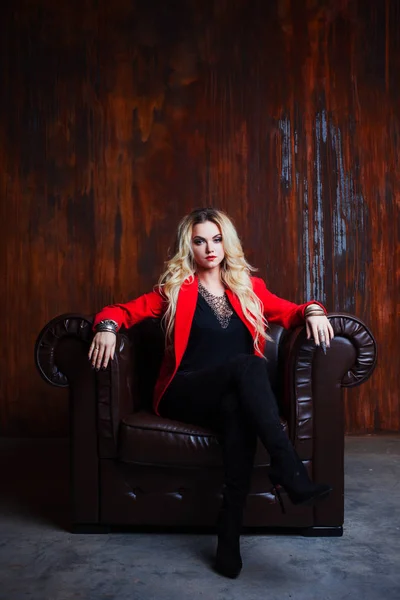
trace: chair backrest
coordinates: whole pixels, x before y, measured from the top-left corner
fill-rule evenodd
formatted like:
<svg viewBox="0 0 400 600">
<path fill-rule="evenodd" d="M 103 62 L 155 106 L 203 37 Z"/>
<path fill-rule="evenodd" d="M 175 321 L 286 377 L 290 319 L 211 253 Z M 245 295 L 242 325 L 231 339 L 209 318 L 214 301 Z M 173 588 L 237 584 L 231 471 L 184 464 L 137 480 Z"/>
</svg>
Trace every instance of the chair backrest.
<svg viewBox="0 0 400 600">
<path fill-rule="evenodd" d="M 143 321 L 131 328 L 127 333 L 132 343 L 133 351 L 133 360 L 135 395 L 135 411 L 141 409 L 151 410 L 153 393 L 164 353 L 164 336 L 159 319 L 150 318 Z M 283 339 L 286 330 L 280 326 L 271 323 L 269 332 L 274 342 L 267 342 L 265 352 L 268 362 L 267 364 L 271 385 L 279 400 L 281 393 L 281 381 L 279 365 L 279 347 Z"/>
</svg>

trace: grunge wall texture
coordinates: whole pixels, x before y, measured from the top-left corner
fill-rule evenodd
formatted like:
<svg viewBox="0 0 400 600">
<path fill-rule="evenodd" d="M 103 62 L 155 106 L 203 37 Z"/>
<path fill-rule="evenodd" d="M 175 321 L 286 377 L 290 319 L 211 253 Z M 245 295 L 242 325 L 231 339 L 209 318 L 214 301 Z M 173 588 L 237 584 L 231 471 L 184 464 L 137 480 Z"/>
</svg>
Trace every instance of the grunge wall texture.
<svg viewBox="0 0 400 600">
<path fill-rule="evenodd" d="M 399 300 L 400 0 L 112 0 L 59 0 L 16 0 L 2 8 L 1 39 L 0 151 L 1 155 L 1 326 L 0 397 L 1 433 L 8 435 L 64 435 L 68 431 L 67 392 L 46 386 L 35 371 L 32 348 L 39 330 L 52 317 L 72 310 L 91 314 L 112 301 L 125 301 L 151 289 L 159 276 L 178 218 L 196 206 L 211 205 L 225 209 L 236 222 L 248 257 L 275 293 L 298 302 L 316 296 L 331 310 L 356 314 L 370 326 L 378 342 L 378 368 L 366 385 L 346 392 L 346 426 L 348 432 L 394 431 L 400 428 L 399 385 Z"/>
</svg>

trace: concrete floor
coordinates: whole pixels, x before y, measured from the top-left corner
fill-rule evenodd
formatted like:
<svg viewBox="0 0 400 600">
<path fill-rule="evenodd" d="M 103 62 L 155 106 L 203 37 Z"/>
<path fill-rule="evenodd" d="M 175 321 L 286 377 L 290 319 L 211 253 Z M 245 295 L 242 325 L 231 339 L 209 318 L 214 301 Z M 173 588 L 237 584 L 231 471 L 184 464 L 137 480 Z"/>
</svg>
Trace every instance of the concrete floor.
<svg viewBox="0 0 400 600">
<path fill-rule="evenodd" d="M 0 566 L 0 600 L 178 600 L 190 599 L 231 600 L 275 599 L 310 600 L 356 599 L 367 600 L 400 600 L 400 436 L 346 437 L 346 506 L 344 536 L 340 538 L 312 538 L 276 535 L 247 535 L 243 537 L 242 550 L 244 567 L 239 579 L 232 581 L 219 576 L 210 569 L 209 562 L 215 547 L 215 538 L 207 534 L 114 533 L 109 535 L 75 535 L 68 533 L 68 456 L 66 440 L 0 440 L 1 457 Z M 53 479 L 54 465 L 58 466 L 59 478 Z"/>
</svg>

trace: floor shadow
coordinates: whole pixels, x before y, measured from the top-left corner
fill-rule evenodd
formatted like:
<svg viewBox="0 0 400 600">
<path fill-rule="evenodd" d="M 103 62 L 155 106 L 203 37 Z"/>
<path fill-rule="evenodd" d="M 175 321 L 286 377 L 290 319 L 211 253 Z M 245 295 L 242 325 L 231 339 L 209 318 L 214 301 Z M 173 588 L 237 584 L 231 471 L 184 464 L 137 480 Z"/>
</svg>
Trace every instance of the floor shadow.
<svg viewBox="0 0 400 600">
<path fill-rule="evenodd" d="M 0 479 L 0 509 L 3 515 L 12 515 L 12 518 L 24 519 L 28 522 L 45 524 L 68 531 L 70 530 L 70 496 L 69 473 L 69 442 L 67 438 L 57 439 L 20 439 L 2 438 L 0 442 L 0 471 L 2 475 Z"/>
<path fill-rule="evenodd" d="M 199 548 L 196 548 L 196 553 L 201 562 L 209 566 L 214 564 L 215 558 L 216 542 L 211 543 Z"/>
</svg>

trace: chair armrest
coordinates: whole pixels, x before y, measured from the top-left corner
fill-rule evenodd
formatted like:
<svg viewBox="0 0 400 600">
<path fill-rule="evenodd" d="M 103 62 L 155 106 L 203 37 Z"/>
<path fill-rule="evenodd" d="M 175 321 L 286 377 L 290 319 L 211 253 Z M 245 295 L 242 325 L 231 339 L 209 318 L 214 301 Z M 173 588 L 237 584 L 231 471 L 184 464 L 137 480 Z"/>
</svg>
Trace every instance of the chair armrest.
<svg viewBox="0 0 400 600">
<path fill-rule="evenodd" d="M 134 411 L 134 398 L 136 394 L 134 377 L 133 350 L 131 341 L 127 335 L 118 332 L 114 359 L 109 361 L 107 369 L 96 372 L 97 395 L 99 450 L 99 458 L 116 458 L 118 454 L 118 434 L 121 419 Z"/>
<path fill-rule="evenodd" d="M 310 437 L 307 433 L 309 423 L 312 418 L 312 406 L 316 399 L 316 394 L 326 405 L 330 398 L 341 398 L 341 388 L 359 386 L 372 375 L 376 364 L 377 352 L 376 342 L 369 328 L 359 318 L 343 313 L 330 313 L 328 317 L 335 334 L 326 355 L 314 344 L 313 340 L 307 340 L 305 326 L 298 327 L 287 334 L 280 349 L 280 359 L 283 365 L 284 386 L 282 404 L 282 409 L 289 423 L 289 429 L 294 440 L 300 441 Z M 321 388 L 316 387 L 318 381 Z"/>
<path fill-rule="evenodd" d="M 289 419 L 289 427 L 292 439 L 301 457 L 312 459 L 313 477 L 316 481 L 330 483 L 334 490 L 329 499 L 314 509 L 315 525 L 319 524 L 336 526 L 343 523 L 344 447 L 344 413 L 342 388 L 360 385 L 370 377 L 376 365 L 377 351 L 376 342 L 369 328 L 359 318 L 343 313 L 331 313 L 328 317 L 335 334 L 326 355 L 311 340 L 307 340 L 305 327 L 297 328 L 288 335 L 282 349 L 284 360 L 284 390 L 283 399 L 284 411 Z"/>
<path fill-rule="evenodd" d="M 48 323 L 39 334 L 35 346 L 35 362 L 41 376 L 49 383 L 58 387 L 70 387 L 70 391 L 72 423 L 75 429 L 86 428 L 87 436 L 91 430 L 97 439 L 99 457 L 110 458 L 117 455 L 117 437 L 120 418 L 133 411 L 132 380 L 131 342 L 125 334 L 118 333 L 114 360 L 110 361 L 106 370 L 97 372 L 93 370 L 87 356 L 93 336 L 92 326 L 94 317 L 74 313 L 60 315 Z M 79 407 L 73 400 L 79 396 Z M 83 407 L 87 408 L 87 413 L 83 415 Z"/>
<path fill-rule="evenodd" d="M 77 313 L 67 313 L 58 316 L 53 319 L 43 327 L 36 340 L 34 352 L 34 356 L 35 364 L 41 376 L 46 382 L 57 387 L 68 387 L 76 378 L 80 370 L 76 371 L 74 358 L 71 354 L 66 352 L 65 343 L 66 339 L 75 341 L 86 346 L 88 351 L 93 335 L 92 331 L 93 317 Z M 63 363 L 63 369 L 60 368 L 60 358 Z"/>
<path fill-rule="evenodd" d="M 90 341 L 92 337 L 92 318 L 79 314 L 64 314 L 55 318 L 44 327 L 38 336 L 35 346 L 35 362 L 40 374 L 46 382 L 59 387 L 69 387 L 70 445 L 70 457 L 72 521 L 79 523 L 96 523 L 99 519 L 99 502 L 98 493 L 99 485 L 98 472 L 96 401 L 96 384 L 94 372 L 90 367 L 87 357 Z"/>
</svg>

